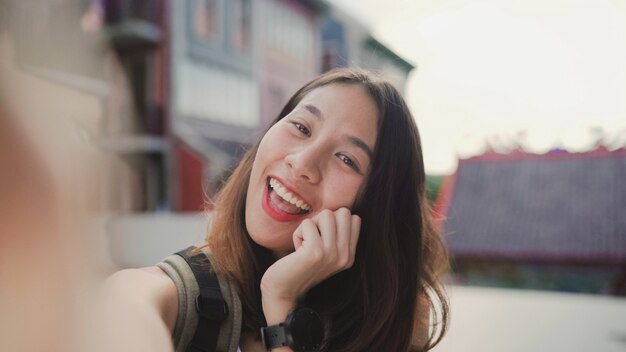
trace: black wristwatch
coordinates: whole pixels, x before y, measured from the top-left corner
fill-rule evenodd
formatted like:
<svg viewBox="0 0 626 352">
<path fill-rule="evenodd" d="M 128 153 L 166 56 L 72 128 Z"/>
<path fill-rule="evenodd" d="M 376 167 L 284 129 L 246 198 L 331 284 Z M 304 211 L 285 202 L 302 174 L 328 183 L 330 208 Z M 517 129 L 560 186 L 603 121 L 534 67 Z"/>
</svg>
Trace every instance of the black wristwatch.
<svg viewBox="0 0 626 352">
<path fill-rule="evenodd" d="M 318 314 L 313 310 L 309 308 L 297 308 L 289 312 L 285 322 L 267 327 L 261 328 L 261 334 L 264 346 L 269 351 L 275 348 L 287 346 L 297 352 L 311 352 L 318 351 L 323 341 L 324 335 L 322 320 Z"/>
</svg>

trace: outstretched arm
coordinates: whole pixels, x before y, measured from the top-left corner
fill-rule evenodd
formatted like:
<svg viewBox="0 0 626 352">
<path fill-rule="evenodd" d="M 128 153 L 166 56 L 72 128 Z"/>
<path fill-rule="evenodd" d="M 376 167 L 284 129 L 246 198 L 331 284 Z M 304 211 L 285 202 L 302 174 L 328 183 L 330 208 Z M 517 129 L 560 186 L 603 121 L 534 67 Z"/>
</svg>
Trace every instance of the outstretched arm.
<svg viewBox="0 0 626 352">
<path fill-rule="evenodd" d="M 98 297 L 94 305 L 95 315 L 99 319 L 88 335 L 94 334 L 93 338 L 87 339 L 90 350 L 103 351 L 173 351 L 171 336 L 175 324 L 178 306 L 176 288 L 173 282 L 160 268 L 153 267 L 138 269 L 128 269 L 117 272 L 106 280 L 104 293 Z"/>
</svg>

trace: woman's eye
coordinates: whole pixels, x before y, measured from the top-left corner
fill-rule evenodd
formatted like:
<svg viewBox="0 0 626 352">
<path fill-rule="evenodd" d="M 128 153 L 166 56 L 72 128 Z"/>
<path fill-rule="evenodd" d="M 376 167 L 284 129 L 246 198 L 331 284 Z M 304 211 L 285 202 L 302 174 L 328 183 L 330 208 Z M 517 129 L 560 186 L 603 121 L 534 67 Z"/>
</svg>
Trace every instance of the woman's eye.
<svg viewBox="0 0 626 352">
<path fill-rule="evenodd" d="M 293 122 L 293 125 L 303 134 L 307 136 L 310 136 L 310 132 L 308 128 L 302 124 L 297 122 Z"/>
<path fill-rule="evenodd" d="M 349 157 L 343 154 L 339 154 L 338 156 L 341 161 L 345 164 L 354 169 L 357 171 L 359 171 L 358 167 L 354 161 Z"/>
</svg>

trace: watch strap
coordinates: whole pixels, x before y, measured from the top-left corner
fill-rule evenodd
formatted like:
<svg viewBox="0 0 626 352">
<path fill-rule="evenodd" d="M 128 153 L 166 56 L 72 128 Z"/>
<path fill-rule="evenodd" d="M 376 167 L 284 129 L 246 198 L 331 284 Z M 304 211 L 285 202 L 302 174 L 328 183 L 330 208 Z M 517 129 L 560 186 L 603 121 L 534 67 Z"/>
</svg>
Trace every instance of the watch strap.
<svg viewBox="0 0 626 352">
<path fill-rule="evenodd" d="M 264 347 L 265 346 L 266 350 L 270 351 L 275 348 L 283 347 L 288 345 L 285 331 L 284 322 L 279 324 L 266 327 L 261 328 L 261 334 Z"/>
</svg>

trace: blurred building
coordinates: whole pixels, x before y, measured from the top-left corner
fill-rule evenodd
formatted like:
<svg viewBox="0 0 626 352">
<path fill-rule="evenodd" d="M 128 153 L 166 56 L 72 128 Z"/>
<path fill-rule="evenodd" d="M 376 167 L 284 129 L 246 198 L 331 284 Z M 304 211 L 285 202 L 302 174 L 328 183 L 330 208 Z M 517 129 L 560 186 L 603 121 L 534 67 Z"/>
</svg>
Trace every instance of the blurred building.
<svg viewBox="0 0 626 352">
<path fill-rule="evenodd" d="M 99 147 L 118 163 L 110 172 L 112 202 L 120 203 L 113 198 L 119 197 L 131 204 L 129 208 L 121 208 L 120 211 L 158 210 L 169 208 L 168 170 L 171 164 L 169 132 L 169 123 L 167 119 L 168 95 L 168 83 L 167 70 L 168 60 L 166 22 L 164 15 L 168 10 L 166 0 L 141 1 L 103 0 L 83 1 L 86 7 L 83 22 L 89 27 L 89 22 L 102 21 L 102 26 L 99 31 L 115 54 L 115 59 L 121 69 L 115 71 L 107 87 L 109 93 L 106 105 L 106 115 L 101 124 L 97 142 Z M 125 178 L 127 184 L 122 188 Z"/>
<path fill-rule="evenodd" d="M 260 18 L 262 25 L 260 44 L 260 68 L 261 124 L 262 130 L 276 117 L 291 95 L 308 81 L 320 73 L 320 38 L 319 17 L 325 11 L 326 7 L 322 1 L 298 1 L 264 0 L 265 7 Z"/>
<path fill-rule="evenodd" d="M 368 69 L 379 74 L 392 83 L 399 91 L 404 92 L 408 75 L 415 67 L 399 56 L 382 43 L 373 37 L 370 31 L 367 27 L 351 16 L 338 8 L 330 8 L 321 18 L 322 34 L 322 70 L 327 71 L 333 68 L 354 66 Z"/>
<path fill-rule="evenodd" d="M 516 287 L 626 295 L 626 167 L 626 149 L 611 151 L 599 147 L 596 151 L 572 154 L 558 150 L 542 155 L 513 152 L 509 154 L 490 153 L 460 161 L 457 172 L 445 181 L 436 204 L 436 211 L 444 217 L 442 224 L 446 242 L 453 257 L 454 277 L 458 282 L 477 285 Z"/>
<path fill-rule="evenodd" d="M 248 0 L 225 1 L 188 0 L 184 1 L 170 1 L 171 10 L 169 17 L 171 42 L 168 47 L 172 57 L 168 68 L 171 81 L 168 111 L 170 115 L 173 146 L 173 163 L 168 184 L 172 189 L 170 201 L 173 209 L 187 211 L 202 209 L 206 194 L 211 194 L 217 177 L 241 156 L 241 145 L 248 145 L 259 125 L 258 55 L 259 25 L 257 15 L 259 3 Z"/>
</svg>

